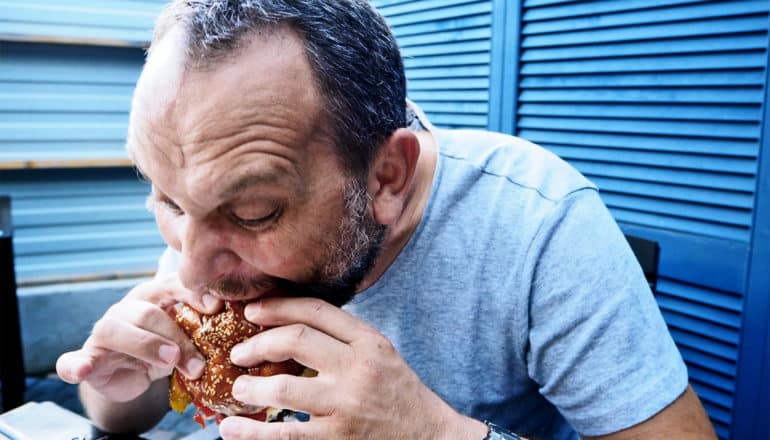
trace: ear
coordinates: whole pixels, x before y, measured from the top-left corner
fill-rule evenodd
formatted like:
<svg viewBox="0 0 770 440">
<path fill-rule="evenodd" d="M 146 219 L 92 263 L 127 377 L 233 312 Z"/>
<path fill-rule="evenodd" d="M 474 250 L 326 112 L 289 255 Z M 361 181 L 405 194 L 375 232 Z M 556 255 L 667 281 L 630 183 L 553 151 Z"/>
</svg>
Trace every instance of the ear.
<svg viewBox="0 0 770 440">
<path fill-rule="evenodd" d="M 369 171 L 367 183 L 368 191 L 372 198 L 370 205 L 374 219 L 380 224 L 391 225 L 395 223 L 401 215 L 411 191 L 420 152 L 419 142 L 415 134 L 406 128 L 400 128 L 393 133 L 383 144 Z"/>
</svg>

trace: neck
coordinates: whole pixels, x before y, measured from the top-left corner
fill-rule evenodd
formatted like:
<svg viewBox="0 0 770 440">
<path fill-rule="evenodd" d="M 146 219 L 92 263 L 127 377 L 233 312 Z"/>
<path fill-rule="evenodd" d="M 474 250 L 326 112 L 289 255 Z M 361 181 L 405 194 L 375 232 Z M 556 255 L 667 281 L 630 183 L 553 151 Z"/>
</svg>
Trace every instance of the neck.
<svg viewBox="0 0 770 440">
<path fill-rule="evenodd" d="M 416 229 L 423 215 L 429 198 L 435 171 L 438 153 L 438 148 L 435 138 L 431 132 L 427 131 L 415 132 L 420 146 L 420 152 L 416 166 L 415 175 L 409 195 L 406 200 L 403 212 L 396 223 L 389 226 L 383 247 L 375 265 L 359 286 L 358 291 L 362 291 L 373 285 L 392 264 L 406 245 Z"/>
</svg>

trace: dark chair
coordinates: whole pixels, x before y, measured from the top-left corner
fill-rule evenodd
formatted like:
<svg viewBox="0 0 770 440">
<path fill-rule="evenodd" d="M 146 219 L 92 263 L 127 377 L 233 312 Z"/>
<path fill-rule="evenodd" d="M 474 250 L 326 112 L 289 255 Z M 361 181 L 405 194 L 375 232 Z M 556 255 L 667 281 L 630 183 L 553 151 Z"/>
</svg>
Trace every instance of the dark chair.
<svg viewBox="0 0 770 440">
<path fill-rule="evenodd" d="M 644 272 L 645 276 L 652 291 L 655 295 L 657 286 L 660 247 L 658 242 L 630 235 L 625 236 L 639 263 Z"/>
<path fill-rule="evenodd" d="M 0 333 L 3 339 L 2 348 L 0 352 L 0 381 L 2 389 L 2 408 L 5 412 L 22 404 L 25 385 L 25 377 L 21 338 L 13 253 L 10 197 L 0 195 Z"/>
</svg>

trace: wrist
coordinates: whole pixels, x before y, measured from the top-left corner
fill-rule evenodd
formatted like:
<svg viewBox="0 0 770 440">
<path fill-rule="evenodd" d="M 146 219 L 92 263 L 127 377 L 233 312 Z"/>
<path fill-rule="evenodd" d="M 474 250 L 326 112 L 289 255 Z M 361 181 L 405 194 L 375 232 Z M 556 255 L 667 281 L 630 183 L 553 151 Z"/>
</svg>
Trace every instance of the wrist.
<svg viewBox="0 0 770 440">
<path fill-rule="evenodd" d="M 488 432 L 488 427 L 482 422 L 453 411 L 453 416 L 451 420 L 443 424 L 440 431 L 441 435 L 437 436 L 436 438 L 449 440 L 464 439 L 483 440 Z"/>
</svg>

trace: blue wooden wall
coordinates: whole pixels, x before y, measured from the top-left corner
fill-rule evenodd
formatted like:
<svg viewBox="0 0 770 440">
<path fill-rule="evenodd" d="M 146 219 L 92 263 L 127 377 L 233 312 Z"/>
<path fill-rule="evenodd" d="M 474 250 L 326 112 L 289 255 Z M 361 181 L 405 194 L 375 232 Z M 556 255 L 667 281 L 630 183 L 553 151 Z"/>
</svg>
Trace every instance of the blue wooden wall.
<svg viewBox="0 0 770 440">
<path fill-rule="evenodd" d="M 11 195 L 17 278 L 21 286 L 136 276 L 153 272 L 163 245 L 151 215 L 143 206 L 150 188 L 137 179 L 126 156 L 124 147 L 131 96 L 144 59 L 144 48 L 149 42 L 154 19 L 163 3 L 159 1 L 75 1 L 31 0 L 23 2 L 0 2 L 0 193 Z"/>
<path fill-rule="evenodd" d="M 661 242 L 661 258 L 658 302 L 689 369 L 691 381 L 701 397 L 721 438 L 770 438 L 768 414 L 770 387 L 768 331 L 770 284 L 767 279 L 770 213 L 758 201 L 768 201 L 767 155 L 765 118 L 769 1 L 644 0 L 610 1 L 533 0 L 499 1 L 373 1 L 388 18 L 402 46 L 414 46 L 414 29 L 441 30 L 441 39 L 426 35 L 418 51 L 406 51 L 410 95 L 441 126 L 478 127 L 481 117 L 469 118 L 459 109 L 487 105 L 487 127 L 533 140 L 569 161 L 599 186 L 605 201 L 625 231 Z M 442 89 L 441 107 L 434 107 L 436 96 L 421 94 L 427 88 Z M 471 83 L 464 73 L 488 71 L 488 78 L 473 77 Z M 424 65 L 430 64 L 433 77 L 424 76 Z M 448 51 L 448 42 L 460 41 Z"/>
</svg>

